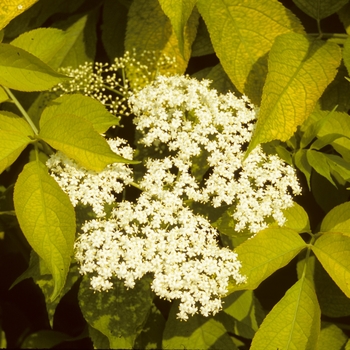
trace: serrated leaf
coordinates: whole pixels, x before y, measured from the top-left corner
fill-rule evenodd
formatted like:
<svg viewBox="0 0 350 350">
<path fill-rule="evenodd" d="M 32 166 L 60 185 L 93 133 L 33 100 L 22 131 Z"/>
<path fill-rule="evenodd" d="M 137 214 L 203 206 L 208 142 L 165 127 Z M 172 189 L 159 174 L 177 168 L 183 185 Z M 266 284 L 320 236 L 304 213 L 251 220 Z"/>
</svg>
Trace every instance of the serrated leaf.
<svg viewBox="0 0 350 350">
<path fill-rule="evenodd" d="M 0 84 L 12 89 L 22 91 L 40 91 L 47 90 L 69 78 L 56 72 L 51 68 L 36 57 L 25 51 L 9 44 L 0 44 Z"/>
<path fill-rule="evenodd" d="M 3 0 L 1 1 L 0 10 L 0 30 L 4 28 L 11 20 L 19 15 L 25 11 L 35 3 L 39 0 Z"/>
<path fill-rule="evenodd" d="M 268 350 L 285 349 L 293 349 L 297 350 L 302 349 L 308 350 L 315 349 L 320 329 L 320 311 L 316 295 L 312 283 L 306 278 L 302 278 L 297 282 L 288 290 L 283 298 L 277 303 L 264 320 L 252 341 L 250 350 L 257 350 L 264 349 Z"/>
<path fill-rule="evenodd" d="M 309 220 L 308 215 L 304 209 L 303 207 L 296 203 L 293 203 L 295 204 L 291 207 L 282 211 L 286 219 L 286 223 L 283 226 L 294 230 L 299 233 L 306 232 L 310 232 L 310 224 Z"/>
<path fill-rule="evenodd" d="M 294 133 L 297 127 L 303 123 L 310 114 L 327 86 L 335 77 L 341 58 L 341 52 L 339 46 L 334 43 L 311 39 L 303 35 L 292 33 L 277 36 L 269 55 L 269 71 L 266 79 L 258 121 L 248 151 L 253 149 L 259 144 L 277 139 L 286 142 Z"/>
<path fill-rule="evenodd" d="M 259 232 L 252 238 L 239 245 L 235 250 L 242 265 L 240 272 L 243 275 L 247 276 L 247 282 L 241 285 L 233 286 L 229 288 L 230 292 L 238 290 L 251 290 L 257 288 L 259 284 L 277 270 L 287 265 L 302 249 L 306 247 L 306 244 L 294 230 L 288 228 L 284 228 L 269 227 Z"/>
<path fill-rule="evenodd" d="M 150 290 L 149 280 L 144 278 L 136 283 L 134 289 L 127 289 L 121 281 L 117 280 L 114 285 L 114 289 L 107 292 L 95 292 L 91 290 L 89 277 L 85 276 L 80 285 L 78 297 L 80 307 L 85 319 L 91 326 L 99 331 L 109 339 L 110 349 L 131 349 L 138 334 L 139 333 L 151 307 L 152 301 Z"/>
<path fill-rule="evenodd" d="M 34 137 L 34 133 L 27 122 L 22 118 L 10 112 L 2 111 L 0 113 L 0 173 L 1 173 L 16 160 L 28 144 L 32 142 L 32 137 Z"/>
<path fill-rule="evenodd" d="M 112 126 L 118 125 L 119 119 L 107 111 L 105 107 L 98 101 L 86 96 L 79 94 L 73 94 L 71 95 L 64 95 L 52 101 L 44 110 L 40 119 L 40 127 L 46 123 L 51 118 L 64 114 L 71 114 L 85 119 L 92 124 L 93 128 L 99 133 L 104 133 Z"/>
<path fill-rule="evenodd" d="M 264 1 L 247 0 L 243 2 L 239 0 L 197 0 L 197 6 L 208 28 L 214 49 L 224 69 L 233 83 L 241 93 L 246 94 L 254 104 L 260 105 L 262 90 L 267 71 L 267 55 L 276 37 L 282 34 L 294 31 L 300 33 L 304 32 L 302 25 L 294 14 L 276 0 Z"/>
<path fill-rule="evenodd" d="M 185 43 L 184 32 L 185 26 L 192 12 L 197 0 L 180 0 L 176 1 L 168 0 L 159 0 L 160 6 L 164 12 L 169 18 L 178 41 L 180 51 L 184 56 L 184 47 Z"/>
<path fill-rule="evenodd" d="M 224 325 L 213 318 L 212 317 L 208 318 L 198 314 L 193 315 L 185 322 L 176 319 L 176 314 L 178 311 L 178 302 L 172 305 L 163 335 L 162 349 L 230 349 L 234 350 L 237 349 L 227 332 L 227 331 Z"/>
<path fill-rule="evenodd" d="M 300 9 L 311 17 L 317 20 L 320 20 L 329 16 L 333 14 L 346 4 L 350 0 L 335 0 L 337 1 L 331 0 L 292 0 Z"/>
<path fill-rule="evenodd" d="M 115 154 L 110 148 L 106 140 L 99 134 L 95 131 L 91 123 L 80 117 L 75 115 L 63 114 L 65 115 L 56 115 L 48 120 L 43 124 L 39 133 L 39 137 L 57 150 L 61 151 L 69 157 L 75 160 L 82 166 L 88 169 L 96 171 L 102 171 L 108 164 L 115 163 L 127 163 L 132 164 L 137 162 L 129 160 Z"/>
<path fill-rule="evenodd" d="M 53 301 L 61 292 L 65 284 L 70 264 L 75 236 L 75 214 L 74 209 L 68 197 L 61 189 L 55 180 L 49 175 L 45 166 L 39 161 L 34 161 L 25 165 L 24 169 L 19 176 L 14 189 L 14 205 L 18 221 L 22 231 L 29 243 L 37 254 L 43 259 L 54 279 L 55 284 L 51 297 Z"/>
<path fill-rule="evenodd" d="M 321 330 L 318 341 L 318 350 L 330 350 L 328 349 L 337 350 L 343 350 L 345 345 L 347 342 L 348 338 L 340 328 L 339 328 L 334 324 L 328 323 L 324 323 Z"/>
<path fill-rule="evenodd" d="M 350 252 L 350 236 L 336 232 L 327 232 L 317 239 L 315 243 L 312 247 L 314 253 L 324 268 L 344 293 L 350 299 L 350 258 L 349 260 Z"/>
<path fill-rule="evenodd" d="M 346 202 L 337 206 L 327 213 L 327 214 L 323 220 L 320 228 L 321 232 L 339 232 L 347 234 L 350 234 L 350 202 Z"/>
<path fill-rule="evenodd" d="M 64 32 L 60 30 L 53 28 L 40 28 L 23 33 L 11 42 L 11 45 L 15 46 L 24 50 L 39 58 L 39 59 L 51 67 L 50 62 L 55 58 L 65 44 L 66 37 Z"/>
<path fill-rule="evenodd" d="M 184 74 L 191 55 L 191 47 L 196 35 L 199 15 L 197 11 L 193 11 L 185 27 L 184 34 L 184 54 L 181 53 L 176 35 L 173 30 L 169 19 L 164 13 L 160 5 L 158 0 L 134 0 L 131 5 L 128 14 L 129 17 L 125 41 L 125 49 L 131 53 L 137 47 L 137 60 L 149 67 L 149 71 L 153 77 L 158 74 Z M 176 64 L 158 66 L 154 63 L 150 67 L 149 57 L 142 56 L 143 50 L 154 51 L 155 62 L 158 62 L 162 54 L 176 59 Z M 128 78 L 133 81 L 142 77 L 135 75 L 132 69 L 128 68 Z"/>
</svg>

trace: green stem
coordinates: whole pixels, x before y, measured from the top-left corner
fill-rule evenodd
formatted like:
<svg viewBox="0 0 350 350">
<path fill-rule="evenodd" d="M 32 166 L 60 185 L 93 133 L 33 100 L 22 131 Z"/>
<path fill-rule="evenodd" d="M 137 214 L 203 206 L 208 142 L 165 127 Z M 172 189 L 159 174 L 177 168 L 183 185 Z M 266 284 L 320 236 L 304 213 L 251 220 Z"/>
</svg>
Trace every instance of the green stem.
<svg viewBox="0 0 350 350">
<path fill-rule="evenodd" d="M 3 88 L 15 104 L 29 124 L 36 135 L 38 135 L 39 132 L 37 128 L 27 113 L 14 95 L 7 87 L 3 86 L 2 86 Z"/>
<path fill-rule="evenodd" d="M 142 191 L 144 191 L 137 183 L 133 182 L 131 182 L 130 185 Z"/>
<path fill-rule="evenodd" d="M 319 37 L 317 38 L 321 39 L 323 35 L 320 24 L 320 20 L 318 18 L 317 23 L 317 24 L 319 35 Z"/>
</svg>

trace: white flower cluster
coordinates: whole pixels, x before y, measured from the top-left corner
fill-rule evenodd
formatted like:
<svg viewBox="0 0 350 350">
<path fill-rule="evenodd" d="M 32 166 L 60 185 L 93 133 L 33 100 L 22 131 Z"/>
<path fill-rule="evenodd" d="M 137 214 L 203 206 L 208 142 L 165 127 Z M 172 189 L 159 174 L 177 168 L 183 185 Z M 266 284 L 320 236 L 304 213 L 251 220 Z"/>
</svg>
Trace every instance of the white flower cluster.
<svg viewBox="0 0 350 350">
<path fill-rule="evenodd" d="M 200 311 L 202 315 L 207 316 L 211 313 L 216 314 L 221 308 L 221 297 L 227 293 L 229 279 L 234 278 L 237 284 L 244 282 L 246 278 L 239 274 L 240 264 L 235 253 L 228 249 L 218 247 L 216 239 L 217 233 L 204 218 L 194 215 L 192 211 L 184 206 L 179 197 L 169 191 L 158 191 L 162 199 L 153 197 L 146 191 L 141 194 L 136 204 L 126 201 L 118 203 L 109 220 L 95 220 L 87 222 L 83 227 L 83 233 L 76 242 L 76 258 L 81 266 L 80 270 L 83 274 L 87 273 L 92 274 L 91 285 L 95 290 L 107 290 L 114 287 L 110 280 L 114 276 L 125 281 L 125 287 L 133 288 L 136 280 L 148 273 L 153 273 L 152 290 L 159 296 L 168 300 L 180 299 L 180 303 L 178 317 L 185 320 L 191 315 Z"/>
<path fill-rule="evenodd" d="M 254 234 L 267 226 L 266 219 L 271 216 L 280 226 L 286 222 L 281 210 L 293 206 L 292 194 L 300 194 L 301 190 L 296 177 L 294 169 L 275 156 L 266 156 L 260 147 L 255 148 L 244 160 L 244 150 L 251 139 L 257 112 L 245 97 L 239 99 L 232 93 L 219 95 L 216 90 L 209 90 L 209 81 L 200 81 L 184 76 L 163 77 L 159 76 L 154 83 L 137 92 L 129 98 L 131 110 L 136 116 L 134 122 L 143 137 L 138 141 L 149 147 L 153 147 L 155 151 L 166 149 L 171 156 L 158 160 L 158 167 L 171 174 L 170 169 L 175 167 L 178 171 L 175 181 L 166 185 L 173 187 L 173 191 L 195 201 L 209 203 L 216 207 L 223 205 L 234 205 L 235 230 L 240 231 L 246 228 Z M 207 169 L 207 175 L 201 184 L 192 173 L 195 166 Z M 156 178 L 151 180 L 161 186 L 166 186 Z"/>
<path fill-rule="evenodd" d="M 80 202 L 85 205 L 90 205 L 98 218 L 106 216 L 104 205 L 108 204 L 110 205 L 115 202 L 115 194 L 120 194 L 124 190 L 125 186 L 133 182 L 133 172 L 126 164 L 120 163 L 115 163 L 108 165 L 102 172 L 96 172 L 85 168 L 79 165 L 73 160 L 67 157 L 61 152 L 57 152 L 49 158 L 46 164 L 50 171 L 51 175 L 65 192 L 67 193 L 74 207 Z M 117 154 L 127 159 L 132 159 L 133 155 L 133 151 L 131 147 L 127 145 L 125 140 L 117 138 L 108 140 L 107 141 L 113 151 Z"/>
<path fill-rule="evenodd" d="M 164 77 L 160 76 L 154 82 L 131 96 L 129 100 L 130 108 L 135 115 L 134 121 L 140 136 L 138 140 L 141 152 L 144 145 L 152 156 L 144 162 L 145 170 L 138 185 L 143 191 L 134 201 L 125 200 L 115 203 L 115 194 L 122 192 L 126 185 L 134 185 L 132 171 L 128 165 L 118 163 L 110 165 L 100 173 L 88 171 L 60 153 L 52 157 L 47 163 L 52 175 L 68 195 L 75 206 L 78 202 L 91 205 L 98 219 L 86 221 L 75 244 L 76 258 L 80 265 L 80 273 L 91 275 L 91 285 L 94 290 L 103 291 L 113 288 L 113 278 L 122 279 L 126 287 L 133 288 L 136 280 L 149 273 L 153 274 L 152 290 L 159 296 L 168 300 L 179 299 L 180 303 L 178 317 L 184 320 L 198 311 L 205 316 L 217 313 L 221 307 L 221 299 L 227 292 L 228 283 L 232 278 L 238 285 L 246 280 L 239 272 L 241 265 L 236 254 L 227 248 L 219 248 L 217 239 L 218 233 L 206 218 L 196 214 L 188 204 L 195 202 L 208 203 L 215 207 L 224 205 L 234 207 L 235 230 L 249 229 L 253 234 L 266 227 L 266 219 L 274 218 L 281 226 L 285 221 L 281 210 L 293 205 L 291 193 L 298 194 L 300 190 L 294 170 L 275 156 L 266 156 L 259 146 L 244 160 L 244 150 L 251 138 L 257 111 L 251 106 L 246 98 L 238 99 L 232 94 L 220 95 L 214 90 L 210 90 L 208 81 L 199 81 L 183 76 Z M 132 160 L 132 149 L 121 140 L 109 141 L 114 153 Z M 106 203 L 114 206 L 108 218 L 103 208 Z"/>
</svg>

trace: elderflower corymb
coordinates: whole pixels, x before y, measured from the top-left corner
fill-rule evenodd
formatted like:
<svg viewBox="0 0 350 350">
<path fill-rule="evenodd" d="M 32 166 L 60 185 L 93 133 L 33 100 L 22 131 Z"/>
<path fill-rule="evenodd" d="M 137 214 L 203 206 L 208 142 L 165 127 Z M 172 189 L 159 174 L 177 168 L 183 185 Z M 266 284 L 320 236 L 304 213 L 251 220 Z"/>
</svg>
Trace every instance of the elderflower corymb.
<svg viewBox="0 0 350 350">
<path fill-rule="evenodd" d="M 293 206 L 292 194 L 300 194 L 301 190 L 293 168 L 274 155 L 265 155 L 259 145 L 244 159 L 244 150 L 251 139 L 258 111 L 251 105 L 246 97 L 238 98 L 232 93 L 223 95 L 214 90 L 209 89 L 209 81 L 204 80 L 200 82 L 185 76 L 159 77 L 151 84 L 130 96 L 129 101 L 131 110 L 136 116 L 134 123 L 142 136 L 139 142 L 148 147 L 153 147 L 155 152 L 160 149 L 168 151 L 170 158 L 160 159 L 164 169 L 170 172 L 171 167 L 178 168 L 177 181 L 166 186 L 172 186 L 173 190 L 186 195 L 188 199 L 211 204 L 215 207 L 225 205 L 234 206 L 235 231 L 247 229 L 254 234 L 267 226 L 266 219 L 272 217 L 281 227 L 285 222 L 282 210 Z M 202 167 L 203 171 L 196 176 L 197 167 Z M 155 186 L 159 186 L 159 180 L 155 180 Z M 170 168 L 168 162 L 173 162 Z"/>
<path fill-rule="evenodd" d="M 143 160 L 143 172 L 139 177 L 138 188 L 142 190 L 138 197 L 131 200 L 116 201 L 115 195 L 122 192 L 129 185 L 134 185 L 131 166 L 119 163 L 110 165 L 100 173 L 88 171 L 58 152 L 47 163 L 51 173 L 76 206 L 78 202 L 91 205 L 98 218 L 84 223 L 75 244 L 75 256 L 80 266 L 80 273 L 90 275 L 92 289 L 99 291 L 105 291 L 113 288 L 113 278 L 122 279 L 127 288 L 133 288 L 137 280 L 150 273 L 153 277 L 151 288 L 160 298 L 180 300 L 178 317 L 184 320 L 198 312 L 205 316 L 217 313 L 222 307 L 221 298 L 226 294 L 230 281 L 239 284 L 245 282 L 246 278 L 240 274 L 241 262 L 234 251 L 219 246 L 218 233 L 207 218 L 193 211 L 196 203 L 204 203 L 213 207 L 227 206 L 232 215 L 236 231 L 247 229 L 253 234 L 265 228 L 268 220 L 273 219 L 282 226 L 285 221 L 282 210 L 293 205 L 292 194 L 300 194 L 300 188 L 293 169 L 276 156 L 265 155 L 259 146 L 245 159 L 244 151 L 252 136 L 257 111 L 245 97 L 238 98 L 232 94 L 220 95 L 214 90 L 209 89 L 209 81 L 200 81 L 183 76 L 164 77 L 160 75 L 153 83 L 132 94 L 129 100 L 130 111 L 135 115 L 134 122 L 138 131 L 137 146 L 141 154 L 144 146 L 149 157 Z M 114 153 L 132 160 L 132 149 L 119 139 L 109 142 Z M 105 203 L 114 206 L 111 212 L 105 213 Z"/>
</svg>

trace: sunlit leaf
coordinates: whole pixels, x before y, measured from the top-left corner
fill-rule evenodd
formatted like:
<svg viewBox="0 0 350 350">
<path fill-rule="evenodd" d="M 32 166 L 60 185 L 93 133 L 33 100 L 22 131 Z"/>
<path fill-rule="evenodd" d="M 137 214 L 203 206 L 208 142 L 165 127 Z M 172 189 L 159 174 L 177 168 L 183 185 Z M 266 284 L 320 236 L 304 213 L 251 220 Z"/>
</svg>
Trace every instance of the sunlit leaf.
<svg viewBox="0 0 350 350">
<path fill-rule="evenodd" d="M 341 51 L 338 45 L 334 43 L 311 39 L 303 35 L 291 33 L 277 37 L 269 55 L 269 71 L 266 79 L 258 121 L 253 137 L 249 146 L 250 151 L 260 143 L 276 140 L 286 141 L 293 135 L 299 125 L 309 116 L 328 84 L 334 79 L 341 59 Z"/>
<path fill-rule="evenodd" d="M 311 17 L 317 20 L 320 20 L 329 16 L 336 12 L 350 0 L 335 0 L 337 1 L 331 0 L 292 0 L 300 9 Z"/>
<path fill-rule="evenodd" d="M 312 283 L 306 278 L 302 278 L 289 289 L 284 296 L 274 307 L 266 317 L 261 325 L 254 338 L 250 348 L 252 350 L 257 350 L 264 349 L 268 350 L 285 349 L 315 349 L 320 327 L 320 310 L 315 292 Z"/>
<path fill-rule="evenodd" d="M 115 154 L 110 148 L 106 140 L 99 134 L 95 131 L 91 123 L 84 119 L 78 116 L 70 114 L 64 114 L 50 118 L 42 125 L 39 136 L 52 147 L 64 153 L 69 157 L 75 160 L 81 165 L 87 169 L 98 171 L 102 171 L 108 164 L 115 163 L 136 163 Z"/>
<path fill-rule="evenodd" d="M 172 305 L 163 335 L 163 349 L 179 349 L 183 348 L 188 349 L 230 349 L 234 350 L 237 349 L 227 332 L 225 326 L 220 322 L 211 317 L 208 318 L 198 314 L 193 315 L 185 322 L 176 319 L 176 314 L 178 311 L 178 302 Z"/>
<path fill-rule="evenodd" d="M 306 247 L 306 244 L 294 230 L 287 228 L 282 228 L 270 227 L 258 233 L 252 238 L 239 245 L 235 250 L 242 265 L 240 272 L 243 275 L 247 276 L 247 282 L 243 284 L 235 286 L 230 286 L 229 292 L 245 289 L 251 290 L 257 288 L 259 284 L 277 270 L 287 265 L 302 249 Z"/>
<path fill-rule="evenodd" d="M 55 180 L 49 175 L 45 166 L 39 161 L 33 161 L 26 164 L 15 185 L 14 194 L 14 204 L 17 218 L 23 233 L 34 250 L 44 261 L 54 279 L 55 284 L 50 300 L 54 300 L 61 292 L 65 284 L 73 251 L 73 245 L 75 237 L 75 214 L 74 209 L 68 197 L 61 189 Z"/>
<path fill-rule="evenodd" d="M 30 137 L 34 137 L 34 133 L 27 122 L 22 118 L 10 112 L 2 111 L 0 113 L 0 174 L 9 166 L 14 162 L 26 147 L 33 139 Z"/>
<path fill-rule="evenodd" d="M 12 19 L 16 17 L 20 14 L 25 11 L 35 3 L 39 0 L 2 0 L 0 6 L 0 30 L 4 28 Z"/>
<path fill-rule="evenodd" d="M 264 1 L 247 0 L 243 2 L 239 0 L 197 0 L 197 6 L 208 28 L 214 49 L 224 69 L 238 90 L 248 96 L 254 104 L 260 105 L 262 90 L 267 71 L 267 55 L 276 37 L 284 33 L 293 32 L 303 33 L 303 27 L 293 13 L 286 8 L 279 2 L 274 0 Z"/>
<path fill-rule="evenodd" d="M 286 219 L 286 223 L 283 226 L 294 230 L 299 233 L 306 232 L 310 231 L 310 224 L 308 216 L 306 212 L 303 207 L 296 203 L 293 203 L 295 204 L 291 207 L 282 211 Z"/>
<path fill-rule="evenodd" d="M 344 293 L 350 299 L 350 258 L 349 260 L 350 252 L 350 236 L 336 232 L 327 232 L 317 239 L 315 243 L 312 247 L 312 249 L 318 259 L 324 268 Z"/>
<path fill-rule="evenodd" d="M 50 66 L 50 62 L 55 58 L 65 44 L 66 37 L 64 32 L 58 29 L 54 28 L 40 28 L 23 33 L 11 42 L 11 45 L 18 47 L 28 52 L 37 57 L 46 64 Z"/>
<path fill-rule="evenodd" d="M 40 126 L 44 125 L 51 118 L 64 114 L 71 114 L 85 119 L 90 122 L 98 133 L 104 133 L 112 126 L 118 125 L 119 119 L 108 112 L 104 106 L 99 102 L 89 97 L 79 94 L 73 94 L 71 95 L 64 95 L 54 100 L 46 107 L 41 116 L 40 121 Z"/>
<path fill-rule="evenodd" d="M 61 82 L 68 79 L 67 77 L 61 74 L 57 73 L 36 57 L 29 53 L 17 47 L 7 44 L 0 44 L 0 84 L 12 89 L 22 91 L 40 91 L 47 90 Z"/>
<path fill-rule="evenodd" d="M 175 1 L 169 0 L 159 0 L 161 7 L 164 12 L 169 18 L 178 41 L 179 48 L 181 53 L 184 54 L 184 44 L 185 46 L 184 32 L 185 26 L 192 12 L 197 0 L 179 0 Z"/>
<path fill-rule="evenodd" d="M 346 202 L 337 206 L 327 213 L 327 214 L 323 220 L 320 228 L 321 232 L 339 232 L 344 233 L 350 235 L 350 202 Z"/>
</svg>

